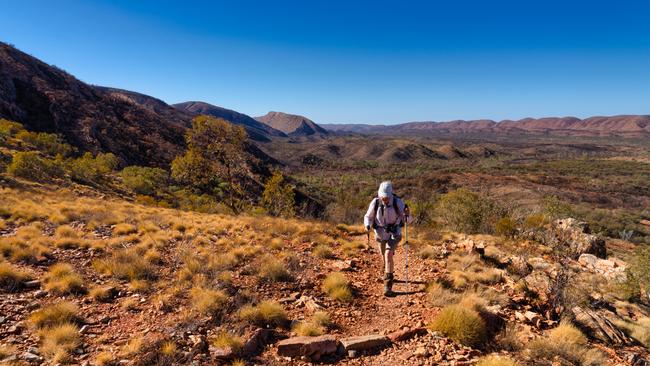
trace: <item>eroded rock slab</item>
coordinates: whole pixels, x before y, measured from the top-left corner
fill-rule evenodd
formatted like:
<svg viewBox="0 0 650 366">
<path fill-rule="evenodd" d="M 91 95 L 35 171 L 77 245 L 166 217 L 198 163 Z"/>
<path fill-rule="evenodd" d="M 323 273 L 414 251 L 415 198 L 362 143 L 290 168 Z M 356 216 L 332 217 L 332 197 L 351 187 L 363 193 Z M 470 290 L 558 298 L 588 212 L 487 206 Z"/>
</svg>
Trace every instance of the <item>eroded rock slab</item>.
<svg viewBox="0 0 650 366">
<path fill-rule="evenodd" d="M 391 344 L 390 340 L 387 336 L 381 335 L 365 335 L 363 336 L 358 336 L 345 338 L 340 340 L 341 344 L 342 344 L 346 351 L 353 350 L 359 350 L 357 351 L 365 350 L 377 347 L 382 347 Z"/>
<path fill-rule="evenodd" d="M 277 351 L 279 356 L 296 357 L 305 356 L 314 358 L 318 358 L 323 355 L 336 352 L 338 344 L 336 338 L 332 335 L 322 335 L 324 336 L 312 337 L 300 336 L 286 339 L 279 342 Z"/>
</svg>

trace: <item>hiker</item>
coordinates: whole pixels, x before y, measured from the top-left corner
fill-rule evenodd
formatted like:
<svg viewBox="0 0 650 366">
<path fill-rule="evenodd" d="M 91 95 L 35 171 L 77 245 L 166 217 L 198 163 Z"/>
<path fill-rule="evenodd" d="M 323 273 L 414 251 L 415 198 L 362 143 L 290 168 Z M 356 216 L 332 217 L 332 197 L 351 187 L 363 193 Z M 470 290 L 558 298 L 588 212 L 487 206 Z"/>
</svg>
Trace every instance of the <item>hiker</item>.
<svg viewBox="0 0 650 366">
<path fill-rule="evenodd" d="M 392 289 L 393 281 L 394 260 L 393 259 L 396 247 L 402 238 L 401 231 L 405 223 L 410 223 L 411 219 L 408 207 L 403 200 L 393 193 L 393 187 L 391 181 L 385 181 L 380 184 L 378 191 L 378 196 L 373 199 L 364 218 L 364 224 L 367 232 L 374 228 L 375 237 L 382 259 L 384 270 L 384 296 L 394 296 Z"/>
</svg>

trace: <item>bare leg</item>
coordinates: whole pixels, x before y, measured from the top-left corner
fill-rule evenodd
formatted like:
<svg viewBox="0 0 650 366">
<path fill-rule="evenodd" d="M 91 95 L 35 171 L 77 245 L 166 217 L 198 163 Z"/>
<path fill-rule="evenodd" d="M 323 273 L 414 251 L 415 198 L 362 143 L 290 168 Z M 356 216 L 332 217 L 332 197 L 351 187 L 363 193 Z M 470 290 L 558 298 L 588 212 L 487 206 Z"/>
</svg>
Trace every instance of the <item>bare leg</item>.
<svg viewBox="0 0 650 366">
<path fill-rule="evenodd" d="M 385 254 L 386 252 L 386 243 L 383 243 L 378 241 L 377 243 L 379 251 L 380 256 L 382 261 L 382 269 L 385 268 L 386 264 Z"/>
<path fill-rule="evenodd" d="M 393 250 L 386 250 L 385 253 L 385 261 L 384 259 L 385 267 L 385 273 L 393 273 L 394 269 L 394 255 L 395 251 Z"/>
</svg>

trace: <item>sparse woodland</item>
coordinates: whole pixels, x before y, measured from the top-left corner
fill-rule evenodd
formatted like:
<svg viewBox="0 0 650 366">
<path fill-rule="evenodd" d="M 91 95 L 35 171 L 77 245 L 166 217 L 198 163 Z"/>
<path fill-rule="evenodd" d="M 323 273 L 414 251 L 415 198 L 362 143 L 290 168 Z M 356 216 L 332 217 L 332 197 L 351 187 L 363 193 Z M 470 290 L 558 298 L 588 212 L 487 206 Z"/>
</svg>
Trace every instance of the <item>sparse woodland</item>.
<svg viewBox="0 0 650 366">
<path fill-rule="evenodd" d="M 425 162 L 408 166 L 381 162 L 340 162 L 339 166 L 319 167 L 289 165 L 264 175 L 244 149 L 245 134 L 225 122 L 206 117 L 197 120 L 187 136 L 188 149 L 167 169 L 124 165 L 111 153 L 83 154 L 54 134 L 29 132 L 15 122 L 0 120 L 0 359 L 9 364 L 162 365 L 223 365 L 329 363 L 383 365 L 559 365 L 648 365 L 650 340 L 650 253 L 647 247 L 648 232 L 640 222 L 650 218 L 640 205 L 648 199 L 647 181 L 638 180 L 650 167 L 641 161 L 563 159 L 513 165 L 485 158 Z M 412 205 L 417 224 L 409 230 L 409 284 L 405 283 L 405 246 L 397 249 L 397 298 L 382 297 L 379 256 L 358 223 L 381 178 L 391 176 L 405 199 Z M 579 197 L 564 199 L 567 191 L 541 190 L 530 196 L 515 190 L 541 180 L 559 179 Z M 298 188 L 320 203 L 326 215 L 312 218 L 295 195 Z M 598 208 L 586 204 L 595 192 L 610 200 Z M 496 184 L 496 177 L 519 184 Z M 616 203 L 636 194 L 636 202 Z M 609 221 L 620 212 L 620 222 Z"/>
</svg>

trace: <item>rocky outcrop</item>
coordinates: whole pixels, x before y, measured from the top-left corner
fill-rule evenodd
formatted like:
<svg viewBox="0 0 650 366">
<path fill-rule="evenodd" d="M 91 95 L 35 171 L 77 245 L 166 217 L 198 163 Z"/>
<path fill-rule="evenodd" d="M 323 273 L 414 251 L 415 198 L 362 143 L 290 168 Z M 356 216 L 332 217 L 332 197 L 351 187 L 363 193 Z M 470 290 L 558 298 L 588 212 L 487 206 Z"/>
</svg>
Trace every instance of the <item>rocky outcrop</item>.
<svg viewBox="0 0 650 366">
<path fill-rule="evenodd" d="M 346 351 L 354 350 L 359 351 L 367 350 L 378 347 L 383 347 L 388 345 L 392 342 L 390 340 L 387 336 L 381 335 L 366 335 L 362 336 L 350 337 L 339 340 Z"/>
<path fill-rule="evenodd" d="M 604 239 L 596 235 L 591 234 L 589 226 L 586 222 L 581 222 L 572 218 L 568 218 L 555 221 L 552 225 L 552 230 L 555 237 L 553 245 L 560 247 L 566 251 L 568 255 L 574 258 L 578 258 L 582 254 L 592 254 L 600 258 L 606 258 L 606 248 Z"/>
<path fill-rule="evenodd" d="M 578 262 L 589 271 L 603 275 L 605 278 L 619 282 L 625 282 L 627 278 L 626 273 L 626 263 L 615 258 L 605 259 L 601 259 L 591 254 L 583 254 L 578 258 Z"/>
<path fill-rule="evenodd" d="M 581 307 L 574 307 L 571 311 L 573 315 L 575 323 L 591 338 L 596 339 L 610 345 L 630 343 L 631 339 L 626 334 L 615 326 L 610 320 L 618 316 L 608 310 L 602 309 L 594 310 Z"/>
</svg>

